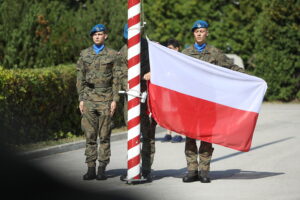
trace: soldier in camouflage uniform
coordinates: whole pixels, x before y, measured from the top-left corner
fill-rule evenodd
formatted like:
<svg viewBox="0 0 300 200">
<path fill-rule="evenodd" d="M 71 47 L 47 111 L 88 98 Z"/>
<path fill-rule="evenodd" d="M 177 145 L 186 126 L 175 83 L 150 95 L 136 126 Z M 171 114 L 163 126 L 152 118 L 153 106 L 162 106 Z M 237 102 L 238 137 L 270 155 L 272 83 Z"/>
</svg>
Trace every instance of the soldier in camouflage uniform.
<svg viewBox="0 0 300 200">
<path fill-rule="evenodd" d="M 128 90 L 128 80 L 127 76 L 128 72 L 128 63 L 127 59 L 128 51 L 127 45 L 128 33 L 128 28 L 127 23 L 124 27 L 123 40 L 125 44 L 120 50 L 119 52 L 121 59 L 121 90 L 126 91 Z M 123 109 L 124 119 L 124 120 L 127 125 L 128 118 L 127 114 L 128 116 L 127 109 L 128 111 L 127 99 L 128 99 L 126 94 L 124 97 L 124 111 Z"/>
<path fill-rule="evenodd" d="M 242 72 L 244 70 L 236 65 L 224 54 L 218 49 L 206 43 L 206 38 L 208 35 L 208 23 L 202 20 L 197 20 L 192 27 L 192 31 L 194 35 L 195 44 L 189 47 L 182 51 L 182 53 L 207 62 L 223 67 Z M 183 182 L 191 182 L 199 180 L 203 183 L 209 183 L 210 179 L 208 175 L 210 168 L 210 164 L 213 151 L 214 150 L 211 143 L 206 142 L 202 140 L 198 151 L 197 147 L 196 140 L 191 138 L 186 137 L 185 150 L 185 154 L 186 156 L 188 173 L 183 178 Z M 198 160 L 198 153 L 199 155 L 199 163 Z"/>
<path fill-rule="evenodd" d="M 80 57 L 77 64 L 77 88 L 79 96 L 79 108 L 82 114 L 81 126 L 86 138 L 86 148 L 85 152 L 88 169 L 87 173 L 83 177 L 84 180 L 91 180 L 96 178 L 98 180 L 104 180 L 107 178 L 105 174 L 105 169 L 110 160 L 111 151 L 110 148 L 111 124 L 111 118 L 116 109 L 116 104 L 119 99 L 118 93 L 120 86 L 118 79 L 121 73 L 120 70 L 120 60 L 118 52 L 105 46 L 104 42 L 107 38 L 106 26 L 98 24 L 91 29 L 90 34 L 93 40 L 94 44 L 90 47 L 81 51 Z M 96 174 L 96 161 L 98 159 L 99 163 L 97 175 Z M 97 137 L 99 137 L 100 141 L 99 150 L 98 148 Z"/>
<path fill-rule="evenodd" d="M 142 175 L 148 182 L 152 181 L 151 171 L 151 167 L 154 159 L 155 147 L 155 133 L 156 123 L 153 119 L 148 116 L 147 111 L 147 100 L 145 103 L 141 103 L 141 109 L 140 113 L 141 121 L 142 146 L 141 154 L 142 160 Z M 141 38 L 141 75 L 140 73 L 141 80 L 141 92 L 147 91 L 147 84 L 146 80 L 142 77 L 150 71 L 149 57 L 148 52 L 148 44 L 146 39 Z M 128 50 L 127 43 L 120 49 L 120 54 L 122 58 L 122 90 L 128 90 L 127 84 L 128 80 L 127 73 L 128 75 L 127 60 L 127 54 Z M 126 43 L 128 38 L 128 26 L 129 25 L 125 24 L 123 37 L 124 37 Z M 127 100 L 124 103 L 124 118 L 127 123 Z"/>
</svg>

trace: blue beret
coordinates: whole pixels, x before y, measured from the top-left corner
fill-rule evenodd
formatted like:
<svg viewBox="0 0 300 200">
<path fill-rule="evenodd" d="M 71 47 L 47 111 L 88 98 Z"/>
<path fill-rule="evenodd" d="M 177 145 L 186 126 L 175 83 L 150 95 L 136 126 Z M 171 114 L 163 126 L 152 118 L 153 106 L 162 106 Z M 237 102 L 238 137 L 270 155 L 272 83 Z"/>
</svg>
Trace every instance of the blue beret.
<svg viewBox="0 0 300 200">
<path fill-rule="evenodd" d="M 126 39 L 128 39 L 128 24 L 125 24 L 124 27 L 123 33 L 123 37 Z"/>
<path fill-rule="evenodd" d="M 202 20 L 197 20 L 193 25 L 192 29 L 192 33 L 195 29 L 200 28 L 208 28 L 209 26 L 207 22 Z"/>
<path fill-rule="evenodd" d="M 96 32 L 106 31 L 106 27 L 102 24 L 98 24 L 96 25 L 90 30 L 90 34 L 91 36 Z"/>
</svg>

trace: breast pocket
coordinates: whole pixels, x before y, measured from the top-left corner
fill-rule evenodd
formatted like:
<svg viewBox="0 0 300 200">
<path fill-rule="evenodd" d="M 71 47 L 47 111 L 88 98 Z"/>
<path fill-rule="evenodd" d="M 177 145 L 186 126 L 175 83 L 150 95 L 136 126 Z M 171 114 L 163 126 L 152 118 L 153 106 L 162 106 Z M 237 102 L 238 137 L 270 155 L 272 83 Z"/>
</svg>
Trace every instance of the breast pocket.
<svg viewBox="0 0 300 200">
<path fill-rule="evenodd" d="M 93 61 L 94 61 L 93 57 L 87 56 L 83 58 L 83 63 L 87 74 L 88 72 L 89 74 L 89 72 L 94 70 Z"/>
<path fill-rule="evenodd" d="M 217 60 L 215 59 L 216 58 L 210 55 L 206 54 L 207 55 L 202 56 L 200 59 L 204 61 L 209 63 L 217 65 L 215 64 L 217 64 Z"/>
<path fill-rule="evenodd" d="M 82 57 L 84 58 L 82 59 L 84 64 L 88 65 L 87 66 L 91 64 L 93 61 L 93 57 L 87 56 L 86 57 Z"/>
<path fill-rule="evenodd" d="M 112 73 L 113 64 L 114 64 L 113 60 L 101 60 L 100 62 L 100 66 L 99 70 L 103 73 L 108 74 Z"/>
</svg>

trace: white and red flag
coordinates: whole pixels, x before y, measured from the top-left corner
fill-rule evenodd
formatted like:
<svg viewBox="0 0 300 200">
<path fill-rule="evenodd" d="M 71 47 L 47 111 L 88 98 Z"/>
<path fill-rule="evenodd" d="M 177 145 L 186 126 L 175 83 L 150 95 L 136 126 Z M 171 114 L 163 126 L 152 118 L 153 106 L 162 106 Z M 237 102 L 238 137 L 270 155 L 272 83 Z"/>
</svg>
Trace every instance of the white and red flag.
<svg viewBox="0 0 300 200">
<path fill-rule="evenodd" d="M 159 125 L 165 128 L 192 138 L 220 145 L 241 151 L 249 151 L 251 146 L 252 139 L 262 101 L 267 88 L 266 82 L 260 78 L 235 71 L 211 64 L 180 53 L 156 43 L 148 40 L 150 65 L 151 71 L 151 82 L 149 85 L 149 105 L 152 115 Z"/>
</svg>

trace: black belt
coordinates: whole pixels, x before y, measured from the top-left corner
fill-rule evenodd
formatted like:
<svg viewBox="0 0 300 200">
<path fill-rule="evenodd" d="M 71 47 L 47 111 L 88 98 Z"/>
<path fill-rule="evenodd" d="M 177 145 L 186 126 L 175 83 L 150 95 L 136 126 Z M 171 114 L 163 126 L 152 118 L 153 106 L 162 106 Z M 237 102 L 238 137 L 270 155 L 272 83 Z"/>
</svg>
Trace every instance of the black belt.
<svg viewBox="0 0 300 200">
<path fill-rule="evenodd" d="M 87 83 L 87 87 L 94 89 L 95 88 L 105 88 L 112 87 L 112 85 L 108 84 L 99 84 Z"/>
</svg>

